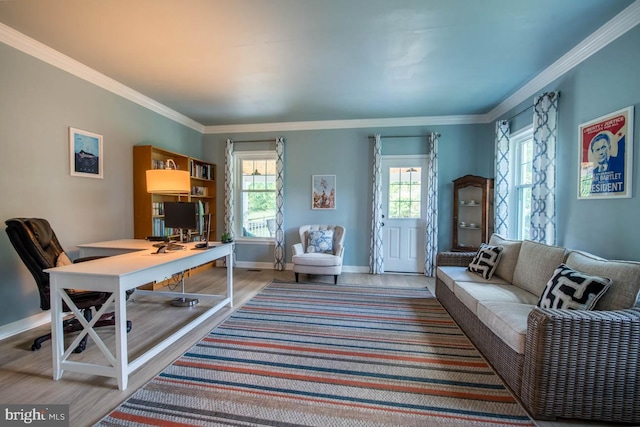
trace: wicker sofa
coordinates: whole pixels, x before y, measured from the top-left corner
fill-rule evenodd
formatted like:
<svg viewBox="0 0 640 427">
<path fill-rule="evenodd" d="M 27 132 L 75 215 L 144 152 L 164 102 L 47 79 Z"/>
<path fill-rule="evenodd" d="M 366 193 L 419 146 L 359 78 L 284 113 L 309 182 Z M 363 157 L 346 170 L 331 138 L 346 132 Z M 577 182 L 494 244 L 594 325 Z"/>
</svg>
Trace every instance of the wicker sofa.
<svg viewBox="0 0 640 427">
<path fill-rule="evenodd" d="M 437 298 L 535 419 L 567 418 L 632 423 L 640 423 L 640 263 L 627 261 L 609 261 L 587 253 L 528 241 L 508 240 L 494 234 L 488 244 L 502 246 L 503 250 L 494 275 L 487 280 L 466 268 L 476 254 L 467 252 L 442 252 L 437 259 L 436 294 Z M 611 278 L 613 283 L 592 310 L 545 309 L 537 307 L 538 301 L 554 271 L 562 263 L 585 274 Z"/>
</svg>

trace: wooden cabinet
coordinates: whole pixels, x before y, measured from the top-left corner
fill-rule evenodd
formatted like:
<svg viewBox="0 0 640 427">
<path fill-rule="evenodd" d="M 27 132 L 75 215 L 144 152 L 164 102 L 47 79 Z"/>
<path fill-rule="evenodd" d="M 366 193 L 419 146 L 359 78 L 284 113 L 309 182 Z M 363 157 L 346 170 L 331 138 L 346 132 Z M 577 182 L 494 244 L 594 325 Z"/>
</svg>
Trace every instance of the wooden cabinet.
<svg viewBox="0 0 640 427">
<path fill-rule="evenodd" d="M 453 181 L 454 185 L 453 198 L 453 251 L 474 251 L 478 249 L 481 243 L 487 243 L 493 230 L 493 190 L 494 184 L 493 179 L 470 175 L 466 175 Z"/>
<path fill-rule="evenodd" d="M 205 214 L 211 213 L 210 240 L 215 240 L 216 175 L 216 165 L 188 156 L 151 146 L 133 146 L 133 176 L 134 198 L 134 237 L 142 239 L 148 236 L 169 235 L 164 227 L 163 203 L 167 201 L 202 201 Z M 179 170 L 186 170 L 190 171 L 191 194 L 185 195 L 149 194 L 146 189 L 146 170 L 162 168 L 168 159 L 172 159 Z"/>
</svg>

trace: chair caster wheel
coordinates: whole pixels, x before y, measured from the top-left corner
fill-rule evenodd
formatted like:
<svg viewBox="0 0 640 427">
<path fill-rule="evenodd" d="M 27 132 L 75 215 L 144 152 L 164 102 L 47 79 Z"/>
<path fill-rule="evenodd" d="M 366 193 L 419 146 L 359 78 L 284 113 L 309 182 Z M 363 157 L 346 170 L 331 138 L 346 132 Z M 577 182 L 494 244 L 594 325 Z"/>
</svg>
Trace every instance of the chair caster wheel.
<svg viewBox="0 0 640 427">
<path fill-rule="evenodd" d="M 41 346 L 40 344 L 34 344 L 31 346 L 31 350 L 34 351 L 38 350 L 42 347 Z"/>
<path fill-rule="evenodd" d="M 126 324 L 126 332 L 129 333 L 131 331 L 132 327 L 132 323 L 131 321 L 127 321 Z"/>
<path fill-rule="evenodd" d="M 77 353 L 82 353 L 86 348 L 86 343 L 82 343 L 82 341 L 73 351 L 73 352 L 79 354 Z"/>
</svg>

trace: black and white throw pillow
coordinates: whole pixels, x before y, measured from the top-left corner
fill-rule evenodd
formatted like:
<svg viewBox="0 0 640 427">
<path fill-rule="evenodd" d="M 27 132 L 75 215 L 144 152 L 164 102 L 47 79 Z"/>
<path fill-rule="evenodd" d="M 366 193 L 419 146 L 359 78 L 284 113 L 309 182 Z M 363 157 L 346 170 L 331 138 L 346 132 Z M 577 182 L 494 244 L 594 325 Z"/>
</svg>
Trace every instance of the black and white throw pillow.
<svg viewBox="0 0 640 427">
<path fill-rule="evenodd" d="M 490 279 L 496 270 L 503 250 L 503 246 L 492 246 L 482 243 L 472 262 L 468 265 L 468 270 L 472 272 L 478 273 L 486 280 Z"/>
<path fill-rule="evenodd" d="M 588 275 L 577 271 L 562 263 L 555 271 L 552 277 L 548 282 L 539 300 L 537 305 L 542 308 L 585 310 L 592 310 L 598 301 L 612 284 L 612 279 Z"/>
</svg>

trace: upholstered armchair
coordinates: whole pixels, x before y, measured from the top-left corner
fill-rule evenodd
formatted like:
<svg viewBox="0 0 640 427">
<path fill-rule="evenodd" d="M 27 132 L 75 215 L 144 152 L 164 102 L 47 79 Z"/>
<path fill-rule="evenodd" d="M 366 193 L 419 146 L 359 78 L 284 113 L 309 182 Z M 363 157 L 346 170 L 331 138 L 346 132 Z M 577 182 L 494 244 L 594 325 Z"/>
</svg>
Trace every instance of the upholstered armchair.
<svg viewBox="0 0 640 427">
<path fill-rule="evenodd" d="M 296 282 L 299 282 L 299 273 L 310 275 L 334 275 L 334 284 L 336 284 L 339 275 L 341 274 L 344 250 L 344 241 L 345 231 L 344 227 L 337 225 L 304 225 L 299 228 L 299 232 L 301 243 L 293 244 L 293 255 L 292 259 Z"/>
</svg>

